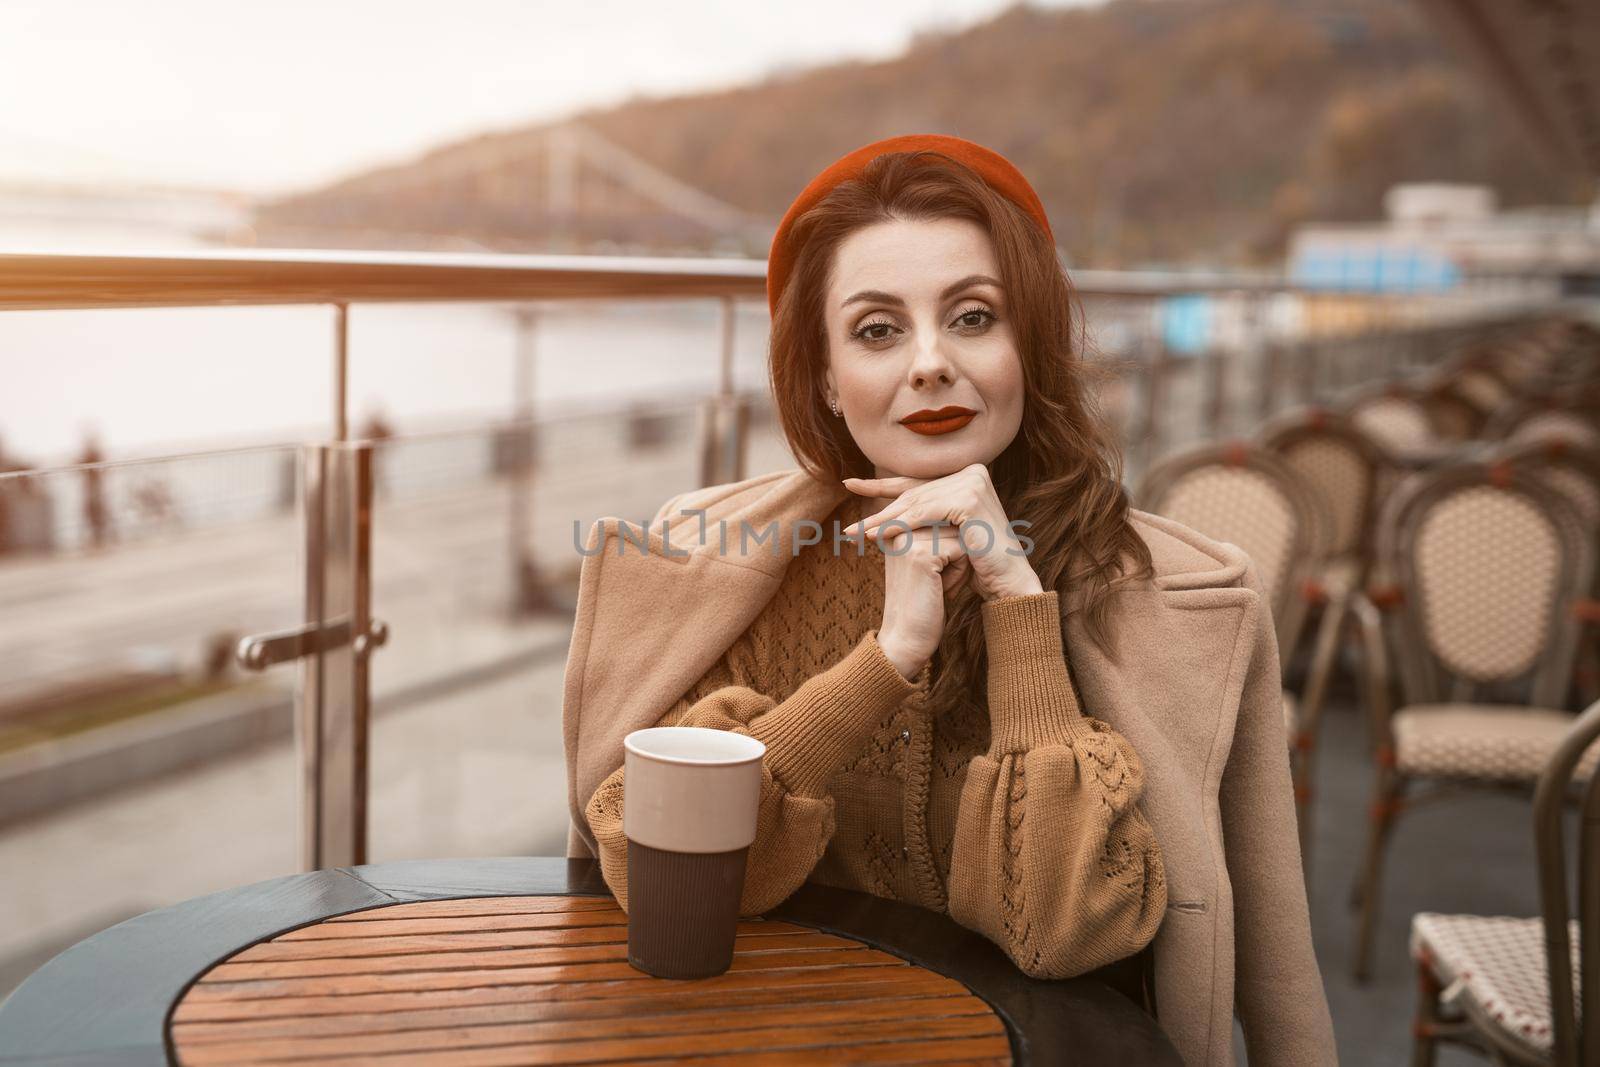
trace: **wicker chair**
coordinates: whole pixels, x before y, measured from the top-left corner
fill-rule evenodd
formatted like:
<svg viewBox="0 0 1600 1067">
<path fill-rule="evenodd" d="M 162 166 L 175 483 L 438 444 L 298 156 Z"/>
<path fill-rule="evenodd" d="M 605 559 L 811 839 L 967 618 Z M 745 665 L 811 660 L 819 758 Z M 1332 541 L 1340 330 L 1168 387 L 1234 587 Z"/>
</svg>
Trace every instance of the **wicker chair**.
<svg viewBox="0 0 1600 1067">
<path fill-rule="evenodd" d="M 1285 673 L 1307 615 L 1306 585 L 1325 553 L 1333 522 L 1320 497 L 1304 485 L 1292 470 L 1261 446 L 1238 440 L 1195 447 L 1166 457 L 1147 471 L 1135 494 L 1136 507 L 1179 521 L 1210 537 L 1237 545 L 1254 561 L 1270 602 L 1280 655 L 1280 667 Z M 1295 695 L 1285 688 L 1283 697 L 1286 744 L 1298 736 L 1301 713 Z M 1307 795 L 1296 748 L 1291 748 L 1297 798 Z M 1301 829 L 1303 858 L 1309 853 L 1302 810 Z"/>
<path fill-rule="evenodd" d="M 1252 558 L 1271 602 L 1280 654 L 1294 647 L 1306 614 L 1301 588 L 1310 575 L 1313 563 L 1322 556 L 1331 523 L 1321 502 L 1274 456 L 1252 441 L 1235 440 L 1193 447 L 1165 457 L 1146 472 L 1135 493 L 1136 507 L 1176 520 L 1212 538 L 1234 543 Z"/>
<path fill-rule="evenodd" d="M 1321 499 L 1330 525 L 1323 551 L 1299 591 L 1309 613 L 1320 612 L 1310 666 L 1301 695 L 1292 741 L 1297 751 L 1297 798 L 1301 823 L 1302 853 L 1309 873 L 1309 829 L 1316 744 L 1323 704 L 1344 635 L 1349 593 L 1365 586 L 1371 562 L 1372 531 L 1379 474 L 1387 461 L 1381 450 L 1346 417 L 1318 406 L 1290 409 L 1265 423 L 1258 434 L 1261 443 Z M 1287 663 L 1295 650 L 1284 649 L 1281 655 Z"/>
<path fill-rule="evenodd" d="M 1600 341 L 1591 325 L 1567 322 L 1548 324 L 1546 329 L 1535 331 L 1495 349 L 1496 367 L 1510 382 L 1518 394 L 1533 397 L 1596 380 L 1600 367 Z"/>
<path fill-rule="evenodd" d="M 1445 371 L 1428 375 L 1416 387 L 1418 398 L 1427 416 L 1434 438 L 1460 443 L 1479 437 L 1494 409 L 1482 407 L 1478 396 L 1458 381 L 1454 374 Z"/>
<path fill-rule="evenodd" d="M 1537 381 L 1545 389 L 1593 381 L 1600 377 L 1600 330 L 1592 323 L 1570 320 L 1552 325 L 1548 336 L 1540 339 L 1544 358 Z"/>
<path fill-rule="evenodd" d="M 1446 427 L 1437 390 L 1415 381 L 1397 381 L 1360 387 L 1342 397 L 1337 409 L 1347 415 L 1358 430 L 1366 434 L 1387 462 L 1378 468 L 1374 507 L 1380 514 L 1385 502 L 1412 472 L 1436 468 L 1445 464 L 1469 460 L 1486 446 L 1481 440 L 1452 437 L 1462 426 Z M 1468 405 L 1461 399 L 1458 406 Z"/>
<path fill-rule="evenodd" d="M 1540 479 L 1566 499 L 1578 517 L 1578 536 L 1587 537 L 1596 543 L 1597 558 L 1600 558 L 1600 447 L 1581 447 L 1561 438 L 1509 443 L 1490 454 L 1489 460 L 1506 462 Z M 1600 697 L 1600 564 L 1596 564 L 1596 576 L 1586 599 L 1574 605 L 1575 613 L 1584 627 L 1579 643 L 1574 680 L 1581 702 L 1586 704 Z"/>
<path fill-rule="evenodd" d="M 1354 424 L 1388 453 L 1402 455 L 1430 452 L 1440 443 L 1431 416 L 1420 391 L 1397 383 L 1389 383 L 1378 387 L 1366 387 L 1354 392 L 1342 402 L 1341 408 Z"/>
<path fill-rule="evenodd" d="M 1594 365 L 1594 342 L 1584 326 L 1577 323 L 1549 320 L 1532 325 L 1494 346 L 1496 366 L 1519 394 L 1533 395 L 1561 384 L 1583 378 Z"/>
<path fill-rule="evenodd" d="M 1530 398 L 1501 408 L 1485 427 L 1484 437 L 1509 442 L 1564 440 L 1574 445 L 1600 448 L 1600 419 L 1586 399 L 1550 397 L 1535 399 Z"/>
<path fill-rule="evenodd" d="M 1381 449 L 1346 416 L 1322 407 L 1291 408 L 1263 424 L 1257 435 L 1261 444 L 1296 475 L 1302 484 L 1320 497 L 1331 527 L 1310 586 L 1303 591 L 1319 604 L 1342 592 L 1363 587 L 1371 559 L 1371 532 L 1375 511 L 1377 476 L 1387 459 Z"/>
<path fill-rule="evenodd" d="M 1366 859 L 1351 900 L 1360 910 L 1353 967 L 1358 980 L 1367 978 L 1378 910 L 1385 847 L 1399 814 L 1426 797 L 1408 795 L 1417 784 L 1435 786 L 1432 797 L 1447 796 L 1461 786 L 1529 790 L 1573 718 L 1562 707 L 1580 629 L 1570 610 L 1593 580 L 1594 550 L 1588 539 L 1574 535 L 1579 521 L 1562 496 L 1508 464 L 1470 462 L 1415 475 L 1384 506 L 1377 525 L 1376 568 L 1390 584 L 1350 597 L 1351 610 L 1364 629 L 1376 771 Z M 1387 653 L 1394 648 L 1401 706 L 1392 710 Z"/>
<path fill-rule="evenodd" d="M 1515 400 L 1515 394 L 1510 384 L 1485 357 L 1475 357 L 1461 363 L 1450 372 L 1456 393 L 1477 409 L 1480 417 L 1480 433 L 1494 413 Z"/>
<path fill-rule="evenodd" d="M 1419 1002 L 1414 1025 L 1413 1065 L 1432 1065 L 1438 1043 L 1466 1044 L 1502 1062 L 1559 1067 L 1583 1067 L 1600 1061 L 1600 776 L 1587 775 L 1577 859 L 1578 914 L 1572 922 L 1567 889 L 1574 882 L 1566 864 L 1562 821 L 1563 811 L 1586 777 L 1578 772 L 1600 732 L 1600 702 L 1594 703 L 1572 724 L 1538 779 L 1534 803 L 1534 826 L 1542 916 L 1532 919 L 1423 913 L 1413 917 L 1409 947 L 1418 969 Z"/>
<path fill-rule="evenodd" d="M 1498 346 L 1496 353 L 1496 365 L 1517 395 L 1529 395 L 1547 387 L 1554 358 L 1552 354 L 1543 344 L 1527 338 Z"/>
</svg>

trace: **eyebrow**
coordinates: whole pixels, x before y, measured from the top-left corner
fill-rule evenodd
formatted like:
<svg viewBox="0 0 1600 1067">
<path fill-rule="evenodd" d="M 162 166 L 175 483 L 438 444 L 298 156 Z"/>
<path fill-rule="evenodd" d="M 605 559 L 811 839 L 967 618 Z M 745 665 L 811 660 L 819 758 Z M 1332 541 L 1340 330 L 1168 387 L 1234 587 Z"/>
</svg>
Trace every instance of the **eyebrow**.
<svg viewBox="0 0 1600 1067">
<path fill-rule="evenodd" d="M 841 307 L 846 307 L 853 303 L 864 301 L 874 301 L 900 307 L 905 307 L 905 301 L 899 296 L 878 290 L 864 290 L 854 294 L 842 302 Z M 940 294 L 939 299 L 943 300 L 966 288 L 979 285 L 989 285 L 998 289 L 1003 288 L 997 280 L 987 275 L 978 274 L 966 277 L 950 285 Z"/>
</svg>

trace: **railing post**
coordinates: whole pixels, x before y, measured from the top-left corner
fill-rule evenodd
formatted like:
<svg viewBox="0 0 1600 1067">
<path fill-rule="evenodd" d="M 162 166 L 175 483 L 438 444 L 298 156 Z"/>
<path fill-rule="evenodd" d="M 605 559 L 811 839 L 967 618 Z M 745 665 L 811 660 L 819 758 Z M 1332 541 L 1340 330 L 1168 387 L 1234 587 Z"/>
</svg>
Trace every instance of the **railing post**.
<svg viewBox="0 0 1600 1067">
<path fill-rule="evenodd" d="M 306 633 L 312 635 L 303 658 L 297 710 L 297 735 L 302 781 L 302 861 L 307 870 L 366 863 L 370 706 L 369 658 L 387 632 L 371 618 L 372 444 L 308 445 L 305 452 Z"/>
<path fill-rule="evenodd" d="M 1260 369 L 1260 382 L 1257 394 L 1256 416 L 1258 420 L 1265 420 L 1277 412 L 1283 365 L 1283 347 L 1276 339 L 1268 338 L 1263 342 Z"/>
<path fill-rule="evenodd" d="M 347 699 L 351 724 L 349 810 L 346 814 L 351 842 L 351 864 L 362 864 L 368 861 L 370 778 L 371 704 L 370 655 L 386 639 L 386 633 L 372 618 L 372 528 L 374 485 L 374 447 L 365 442 L 346 451 L 351 489 L 350 513 L 351 565 L 349 617 L 353 636 L 348 646 L 341 646 L 351 666 L 351 681 Z"/>
<path fill-rule="evenodd" d="M 319 870 L 323 858 L 322 779 L 324 680 L 322 656 L 313 654 L 302 659 L 295 703 L 295 734 L 299 773 L 300 855 L 303 870 Z M 318 444 L 306 446 L 302 451 L 302 500 L 305 630 L 316 632 L 325 617 L 324 595 L 325 497 L 329 447 Z M 248 663 L 249 651 L 241 644 L 240 658 Z"/>
<path fill-rule="evenodd" d="M 744 475 L 749 407 L 735 391 L 734 374 L 736 305 L 733 296 L 723 296 L 721 300 L 722 341 L 720 355 L 718 392 L 702 406 L 700 429 L 700 464 L 701 484 L 705 486 L 743 479 Z"/>
<path fill-rule="evenodd" d="M 323 866 L 366 863 L 370 694 L 368 662 L 371 645 L 371 523 L 373 488 L 371 443 L 360 442 L 335 448 L 326 503 L 328 547 L 324 560 L 327 575 L 323 604 L 330 618 L 347 617 L 355 638 L 324 650 L 324 688 L 322 781 L 324 822 L 322 836 L 325 852 Z"/>
<path fill-rule="evenodd" d="M 703 487 L 743 479 L 745 466 L 744 443 L 747 434 L 750 412 L 748 403 L 741 396 L 720 394 L 706 398 L 701 407 L 699 423 L 700 453 L 700 479 Z"/>
<path fill-rule="evenodd" d="M 1274 370 L 1264 301 L 1268 299 L 1264 294 L 1241 291 L 1235 295 L 1240 307 L 1241 331 L 1237 347 L 1244 371 L 1235 375 L 1231 383 L 1233 400 L 1229 410 L 1230 432 L 1241 424 L 1250 425 L 1259 417 L 1264 417 L 1273 411 Z M 1244 400 L 1248 390 L 1249 402 Z"/>
<path fill-rule="evenodd" d="M 1159 339 L 1151 338 L 1146 340 L 1146 382 L 1142 440 L 1143 457 L 1141 468 L 1146 470 L 1159 455 L 1163 444 L 1162 413 L 1165 405 L 1166 379 L 1169 361 L 1166 349 Z"/>
<path fill-rule="evenodd" d="M 1303 401 L 1307 403 L 1320 402 L 1323 398 L 1319 378 L 1319 364 L 1321 360 L 1321 353 L 1326 341 L 1324 337 L 1316 336 L 1300 344 L 1300 387 Z"/>
<path fill-rule="evenodd" d="M 334 441 L 348 440 L 348 304 L 340 302 L 334 305 L 335 311 L 334 329 L 335 333 L 332 390 L 332 434 Z"/>
<path fill-rule="evenodd" d="M 531 543 L 535 456 L 537 446 L 535 416 L 536 351 L 540 310 L 535 304 L 516 308 L 513 316 L 516 336 L 513 360 L 512 403 L 512 423 L 504 440 L 506 469 L 509 485 L 508 558 L 510 571 L 507 588 L 513 591 L 509 607 L 512 617 L 519 617 L 548 604 L 547 592 L 534 560 Z"/>
<path fill-rule="evenodd" d="M 1230 365 L 1236 357 L 1237 353 L 1225 350 L 1213 340 L 1201 353 L 1203 373 L 1203 424 L 1206 435 L 1213 439 L 1223 436 L 1225 426 L 1226 386 Z"/>
</svg>

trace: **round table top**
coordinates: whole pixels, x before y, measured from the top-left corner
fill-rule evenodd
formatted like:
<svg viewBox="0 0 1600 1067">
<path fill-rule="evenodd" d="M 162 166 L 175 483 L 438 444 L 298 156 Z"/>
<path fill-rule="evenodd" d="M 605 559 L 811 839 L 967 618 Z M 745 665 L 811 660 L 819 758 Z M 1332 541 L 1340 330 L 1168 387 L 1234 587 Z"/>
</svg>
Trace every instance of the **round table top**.
<svg viewBox="0 0 1600 1067">
<path fill-rule="evenodd" d="M 609 897 L 561 895 L 488 897 L 392 904 L 323 920 L 243 949 L 204 972 L 179 1000 L 169 1026 L 173 1050 L 184 1067 L 217 1067 L 291 1060 L 299 1067 L 346 1062 L 353 1056 L 379 1056 L 395 1064 L 566 1064 L 711 1055 L 739 1057 L 739 1062 L 810 1064 L 821 1058 L 862 1062 L 1012 1061 L 1006 1027 L 990 1006 L 958 982 L 857 941 L 776 919 L 741 922 L 730 971 L 709 980 L 677 981 L 642 974 L 627 963 L 627 917 Z"/>
<path fill-rule="evenodd" d="M 363 1004 L 415 1012 L 410 1021 L 441 1031 L 494 1024 L 549 1052 L 555 1039 L 590 1047 L 605 1032 L 608 1041 L 683 1040 L 736 1043 L 755 1034 L 763 1038 L 763 1054 L 784 1063 L 780 1034 L 801 1024 L 792 1012 L 818 1011 L 804 1026 L 831 1034 L 804 1051 L 807 1062 L 826 1062 L 829 1047 L 875 1044 L 879 1061 L 896 1058 L 870 1026 L 903 1025 L 929 1041 L 949 1040 L 961 1059 L 1020 1063 L 1181 1062 L 1149 1014 L 1093 975 L 1055 982 L 1027 978 L 993 943 L 936 912 L 809 883 L 761 922 L 745 924 L 733 970 L 716 978 L 674 983 L 634 973 L 616 936 L 620 917 L 592 859 L 505 858 L 393 862 L 310 872 L 215 893 L 130 919 L 88 938 L 49 961 L 0 1004 L 0 1065 L 42 1067 L 238 1062 L 256 1042 L 299 1041 L 298 1051 L 321 1054 L 365 1027 L 331 997 L 400 998 Z M 651 987 L 753 998 L 745 1007 L 774 1015 L 774 1025 L 708 1035 L 677 1011 L 658 1033 L 635 1013 L 607 1015 L 617 1004 L 649 997 Z M 766 1004 L 773 978 L 805 990 L 808 979 L 839 970 L 826 1006 L 797 994 Z M 423 1035 L 413 1046 L 394 1038 L 409 1055 L 387 1062 L 448 1062 L 464 1050 L 459 1040 L 437 1048 Z M 477 954 L 491 951 L 506 970 L 474 978 Z M 891 1014 L 872 998 L 889 987 L 867 990 L 880 977 L 898 989 Z M 275 1005 L 248 1004 L 264 991 L 279 1000 Z M 293 1027 L 284 1026 L 286 1008 L 304 1012 Z M 435 956 L 421 972 L 413 959 L 422 952 Z M 689 1045 L 658 1053 L 668 1059 L 689 1053 Z M 921 1015 L 901 1019 L 911 999 Z M 505 1062 L 530 1062 L 523 1050 Z M 448 1014 L 467 1007 L 472 1018 Z"/>
</svg>

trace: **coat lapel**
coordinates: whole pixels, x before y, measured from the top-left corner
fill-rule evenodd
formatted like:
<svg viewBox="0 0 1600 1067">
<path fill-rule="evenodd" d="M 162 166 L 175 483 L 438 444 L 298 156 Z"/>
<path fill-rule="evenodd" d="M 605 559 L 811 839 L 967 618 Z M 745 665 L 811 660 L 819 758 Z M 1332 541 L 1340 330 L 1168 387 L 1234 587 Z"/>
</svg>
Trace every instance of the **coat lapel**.
<svg viewBox="0 0 1600 1067">
<path fill-rule="evenodd" d="M 797 469 L 781 476 L 753 479 L 702 505 L 697 498 L 714 493 L 718 487 L 682 499 L 679 510 L 704 507 L 705 516 L 673 514 L 646 528 L 619 518 L 602 518 L 591 527 L 581 567 L 577 607 L 564 684 L 563 721 L 571 814 L 589 846 L 581 809 L 598 786 L 622 761 L 622 740 L 630 731 L 651 726 L 721 657 L 775 594 L 804 519 L 820 524 L 849 493 L 838 482 L 828 486 Z"/>
</svg>

